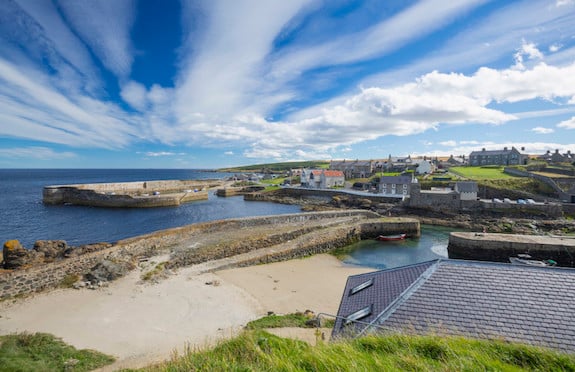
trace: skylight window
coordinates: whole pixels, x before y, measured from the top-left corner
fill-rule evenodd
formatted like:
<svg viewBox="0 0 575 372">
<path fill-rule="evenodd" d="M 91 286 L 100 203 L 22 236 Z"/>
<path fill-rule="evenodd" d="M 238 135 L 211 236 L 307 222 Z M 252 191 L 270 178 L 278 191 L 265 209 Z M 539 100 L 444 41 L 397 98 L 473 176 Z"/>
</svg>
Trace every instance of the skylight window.
<svg viewBox="0 0 575 372">
<path fill-rule="evenodd" d="M 346 317 L 343 326 L 347 325 L 358 320 L 366 317 L 372 313 L 372 310 L 373 304 L 370 304 L 370 305 L 355 312 L 351 314 Z"/>
<path fill-rule="evenodd" d="M 372 277 L 371 279 L 356 286 L 351 289 L 349 295 L 353 295 L 357 293 L 366 288 L 370 287 L 374 283 L 374 279 Z"/>
</svg>

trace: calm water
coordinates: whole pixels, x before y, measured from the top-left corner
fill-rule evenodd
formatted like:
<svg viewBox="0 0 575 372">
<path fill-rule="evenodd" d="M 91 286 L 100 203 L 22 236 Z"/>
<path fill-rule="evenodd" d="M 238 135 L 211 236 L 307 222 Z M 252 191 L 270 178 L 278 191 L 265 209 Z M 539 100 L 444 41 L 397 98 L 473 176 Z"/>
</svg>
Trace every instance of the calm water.
<svg viewBox="0 0 575 372">
<path fill-rule="evenodd" d="M 300 206 L 258 202 L 247 202 L 241 197 L 220 198 L 211 193 L 207 201 L 192 202 L 177 207 L 138 209 L 123 208 L 113 209 L 78 206 L 45 206 L 42 202 L 42 189 L 46 185 L 106 182 L 120 182 L 171 179 L 204 179 L 223 178 L 230 175 L 224 173 L 188 170 L 141 170 L 0 170 L 0 244 L 11 239 L 18 239 L 26 247 L 31 248 L 36 240 L 51 239 L 64 239 L 71 245 L 78 245 L 99 242 L 111 242 L 164 229 L 195 223 L 228 218 L 293 213 L 300 212 Z M 421 238 L 395 242 L 364 241 L 352 246 L 353 250 L 345 262 L 379 269 L 396 267 L 447 256 L 447 242 L 450 229 L 423 226 Z"/>
<path fill-rule="evenodd" d="M 221 198 L 210 193 L 208 201 L 191 202 L 177 207 L 138 209 L 123 208 L 113 209 L 78 206 L 45 206 L 42 202 L 42 190 L 45 185 L 108 182 L 119 182 L 173 179 L 204 179 L 223 178 L 230 175 L 223 173 L 188 170 L 151 170 L 147 169 L 127 170 L 0 170 L 0 244 L 11 239 L 17 239 L 26 247 L 30 248 L 36 240 L 49 239 L 62 239 L 73 245 L 78 245 L 97 242 L 112 242 L 122 239 L 173 227 L 219 219 L 278 214 L 295 213 L 300 211 L 300 206 L 276 204 L 263 202 L 245 202 L 242 197 Z"/>
<path fill-rule="evenodd" d="M 378 269 L 392 268 L 432 260 L 438 258 L 447 258 L 447 248 L 449 233 L 454 230 L 450 228 L 428 226 L 422 226 L 421 232 L 421 237 L 417 239 L 407 239 L 403 241 L 394 241 L 384 242 L 373 240 L 365 240 L 350 246 L 352 250 L 344 260 L 345 263 L 371 267 Z"/>
</svg>

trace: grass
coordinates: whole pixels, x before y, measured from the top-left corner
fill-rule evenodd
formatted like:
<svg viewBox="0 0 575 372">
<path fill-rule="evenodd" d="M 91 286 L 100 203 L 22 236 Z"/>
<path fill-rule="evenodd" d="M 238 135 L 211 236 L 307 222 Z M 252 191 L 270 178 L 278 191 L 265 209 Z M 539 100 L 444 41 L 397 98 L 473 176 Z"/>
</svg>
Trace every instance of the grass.
<svg viewBox="0 0 575 372">
<path fill-rule="evenodd" d="M 271 328 L 293 327 L 308 328 L 316 326 L 307 322 L 315 318 L 313 314 L 309 315 L 299 312 L 291 314 L 283 315 L 276 315 L 274 314 L 249 322 L 245 328 L 251 330 Z M 335 322 L 331 319 L 322 319 L 322 327 L 332 328 Z"/>
<path fill-rule="evenodd" d="M 115 360 L 113 357 L 91 350 L 78 350 L 52 335 L 43 333 L 23 333 L 3 336 L 0 336 L 0 371 L 9 371 L 13 372 L 22 371 L 89 371 L 110 364 Z"/>
<path fill-rule="evenodd" d="M 517 178 L 503 172 L 503 167 L 492 166 L 484 167 L 476 167 L 466 166 L 464 167 L 451 167 L 449 171 L 459 176 L 473 180 L 489 180 L 504 179 Z"/>
<path fill-rule="evenodd" d="M 357 339 L 319 344 L 313 347 L 304 342 L 274 336 L 264 331 L 258 330 L 244 332 L 236 338 L 222 342 L 212 349 L 205 351 L 190 350 L 183 355 L 174 357 L 171 361 L 145 368 L 144 371 L 394 371 L 575 371 L 575 356 L 538 348 L 498 341 L 484 341 L 453 337 L 392 335 L 384 336 L 369 336 Z"/>
</svg>

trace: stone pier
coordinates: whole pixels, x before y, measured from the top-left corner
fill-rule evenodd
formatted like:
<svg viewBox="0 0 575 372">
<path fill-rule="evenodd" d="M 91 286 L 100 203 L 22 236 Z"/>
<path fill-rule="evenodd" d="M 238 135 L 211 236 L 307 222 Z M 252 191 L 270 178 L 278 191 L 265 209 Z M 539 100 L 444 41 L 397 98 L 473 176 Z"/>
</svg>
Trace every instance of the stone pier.
<svg viewBox="0 0 575 372">
<path fill-rule="evenodd" d="M 557 262 L 559 266 L 570 267 L 575 267 L 575 238 L 568 237 L 524 235 L 486 233 L 459 232 L 452 232 L 449 237 L 448 252 L 449 258 L 486 261 L 509 262 L 509 257 L 517 257 L 518 254 L 529 254 L 533 259 L 540 260 L 544 260 L 551 259 Z"/>
</svg>

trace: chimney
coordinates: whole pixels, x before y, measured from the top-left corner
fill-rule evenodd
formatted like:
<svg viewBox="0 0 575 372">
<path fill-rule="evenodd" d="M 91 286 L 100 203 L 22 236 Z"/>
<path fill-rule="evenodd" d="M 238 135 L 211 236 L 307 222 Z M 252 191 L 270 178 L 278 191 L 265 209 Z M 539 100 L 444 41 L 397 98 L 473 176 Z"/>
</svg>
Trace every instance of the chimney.
<svg viewBox="0 0 575 372">
<path fill-rule="evenodd" d="M 507 151 L 509 149 L 506 147 L 504 147 L 504 151 Z"/>
<path fill-rule="evenodd" d="M 521 151 L 525 151 L 525 147 L 521 147 Z"/>
<path fill-rule="evenodd" d="M 485 151 L 487 150 L 484 148 L 482 148 L 483 153 Z"/>
</svg>

